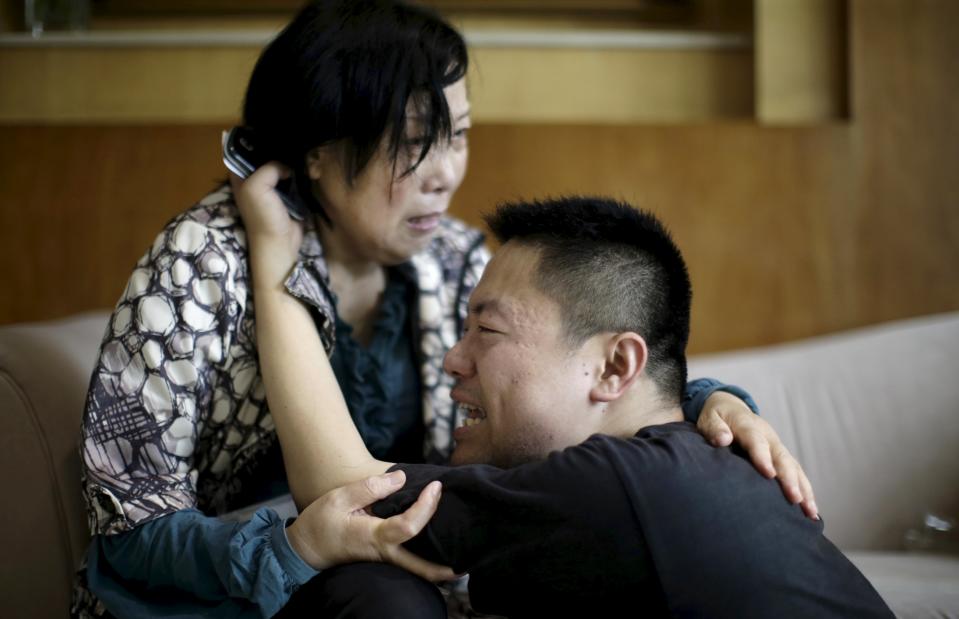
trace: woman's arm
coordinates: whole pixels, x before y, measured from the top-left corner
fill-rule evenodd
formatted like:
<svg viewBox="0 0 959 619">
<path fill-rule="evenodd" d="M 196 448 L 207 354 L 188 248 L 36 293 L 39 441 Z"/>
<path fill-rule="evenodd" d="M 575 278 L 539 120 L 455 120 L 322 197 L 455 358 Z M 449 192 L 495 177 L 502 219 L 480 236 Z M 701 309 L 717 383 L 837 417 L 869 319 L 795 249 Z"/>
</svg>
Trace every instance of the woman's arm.
<svg viewBox="0 0 959 619">
<path fill-rule="evenodd" d="M 690 381 L 687 385 L 683 403 L 684 416 L 687 420 L 697 424 L 697 428 L 712 445 L 727 446 L 734 442 L 745 451 L 756 469 L 767 478 L 777 478 L 785 497 L 792 503 L 799 504 L 809 518 L 818 519 L 818 511 L 812 486 L 802 467 L 784 445 L 774 428 L 758 415 L 758 407 L 749 394 L 737 387 L 725 384 L 718 380 L 705 378 Z"/>
<path fill-rule="evenodd" d="M 303 236 L 302 224 L 291 220 L 273 188 L 283 172 L 278 164 L 266 164 L 242 183 L 233 177 L 235 197 L 246 227 L 253 280 L 257 342 L 261 373 L 281 446 L 291 492 L 301 514 L 286 530 L 291 548 L 316 570 L 352 561 L 387 561 L 432 581 L 451 579 L 455 574 L 448 568 L 430 563 L 414 555 L 401 546 L 424 527 L 435 511 L 441 492 L 439 482 L 423 489 L 415 506 L 403 514 L 383 521 L 368 514 L 363 508 L 403 487 L 405 476 L 401 471 L 381 476 L 392 464 L 373 459 L 353 423 L 312 318 L 305 306 L 286 292 L 284 281 L 297 259 Z"/>
<path fill-rule="evenodd" d="M 330 490 L 384 472 L 391 464 L 374 459 L 365 446 L 351 418 L 311 315 L 304 305 L 285 291 L 284 282 L 297 259 L 303 233 L 302 225 L 289 217 L 284 206 L 273 190 L 282 173 L 280 165 L 267 164 L 244 182 L 234 182 L 234 189 L 247 232 L 253 281 L 258 355 L 270 408 L 281 444 L 292 495 L 301 510 Z"/>
<path fill-rule="evenodd" d="M 261 509 L 248 521 L 234 523 L 206 516 L 193 508 L 165 516 L 120 534 L 95 536 L 87 556 L 88 564 L 87 581 L 90 588 L 118 617 L 153 611 L 163 603 L 202 604 L 209 606 L 213 603 L 230 604 L 229 600 L 243 599 L 255 605 L 264 617 L 271 617 L 286 604 L 295 589 L 317 574 L 290 546 L 282 519 L 270 510 Z M 132 594 L 140 588 L 164 591 L 158 595 L 147 592 Z"/>
<path fill-rule="evenodd" d="M 227 220 L 215 227 L 204 224 L 227 205 L 229 195 L 217 192 L 168 223 L 138 262 L 109 321 L 86 398 L 81 427 L 82 485 L 95 533 L 117 533 L 161 516 L 197 505 L 198 463 L 208 454 L 197 453 L 200 430 L 209 420 L 215 405 L 229 416 L 237 407 L 252 404 L 243 392 L 221 389 L 224 378 L 251 361 L 242 332 L 247 281 L 238 247 L 239 221 Z"/>
</svg>

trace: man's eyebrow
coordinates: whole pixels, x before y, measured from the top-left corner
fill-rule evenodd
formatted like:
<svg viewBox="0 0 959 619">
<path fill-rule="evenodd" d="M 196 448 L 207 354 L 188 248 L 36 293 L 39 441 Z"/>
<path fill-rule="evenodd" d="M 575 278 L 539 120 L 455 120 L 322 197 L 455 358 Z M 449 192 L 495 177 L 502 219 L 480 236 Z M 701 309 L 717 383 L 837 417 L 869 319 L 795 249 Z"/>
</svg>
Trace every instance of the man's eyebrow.
<svg viewBox="0 0 959 619">
<path fill-rule="evenodd" d="M 490 312 L 505 315 L 500 302 L 496 299 L 489 299 L 470 304 L 469 309 L 469 313 L 473 315 L 479 315 L 485 312 Z"/>
<path fill-rule="evenodd" d="M 463 120 L 469 117 L 472 110 L 468 109 L 465 112 L 455 119 L 455 123 Z"/>
</svg>

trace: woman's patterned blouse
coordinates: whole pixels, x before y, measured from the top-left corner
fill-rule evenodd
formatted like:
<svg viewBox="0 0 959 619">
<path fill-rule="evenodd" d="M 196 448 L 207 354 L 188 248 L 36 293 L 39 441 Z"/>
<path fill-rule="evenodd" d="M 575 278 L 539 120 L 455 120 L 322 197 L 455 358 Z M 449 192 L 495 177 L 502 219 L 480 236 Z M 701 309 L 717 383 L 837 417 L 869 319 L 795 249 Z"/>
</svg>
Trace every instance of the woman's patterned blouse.
<svg viewBox="0 0 959 619">
<path fill-rule="evenodd" d="M 81 447 L 84 492 L 93 533 L 116 533 L 184 508 L 195 507 L 214 515 L 239 507 L 230 503 L 244 475 L 277 439 L 257 361 L 254 308 L 244 228 L 229 187 L 222 187 L 170 222 L 138 263 L 108 325 L 91 382 L 83 419 Z M 481 233 L 447 217 L 428 248 L 411 259 L 420 289 L 417 311 L 425 428 L 424 460 L 443 462 L 451 449 L 457 411 L 449 396 L 451 380 L 442 370 L 442 359 L 459 337 L 469 296 L 489 258 Z M 333 309 L 326 265 L 316 231 L 308 225 L 298 261 L 286 282 L 287 290 L 312 308 L 326 351 L 331 352 L 335 341 Z"/>
</svg>

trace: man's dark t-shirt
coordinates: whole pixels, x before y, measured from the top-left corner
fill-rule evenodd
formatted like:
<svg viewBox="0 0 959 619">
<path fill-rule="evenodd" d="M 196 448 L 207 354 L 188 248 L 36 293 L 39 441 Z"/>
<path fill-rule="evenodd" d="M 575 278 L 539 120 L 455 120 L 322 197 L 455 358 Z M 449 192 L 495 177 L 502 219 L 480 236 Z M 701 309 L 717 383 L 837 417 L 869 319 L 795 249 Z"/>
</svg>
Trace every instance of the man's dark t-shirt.
<svg viewBox="0 0 959 619">
<path fill-rule="evenodd" d="M 407 546 L 422 556 L 470 575 L 470 598 L 477 611 L 511 616 L 616 616 L 626 610 L 639 616 L 730 617 L 893 617 L 867 580 L 822 533 L 823 523 L 810 520 L 785 500 L 776 482 L 761 477 L 744 457 L 727 448 L 711 448 L 691 424 L 680 422 L 645 428 L 628 441 L 597 434 L 581 444 L 550 455 L 546 460 L 506 470 L 480 464 L 452 468 L 427 465 L 398 465 L 409 478 L 404 489 L 376 505 L 374 512 L 383 517 L 404 511 L 427 483 L 437 478 L 444 483 L 440 507 L 426 529 Z"/>
</svg>

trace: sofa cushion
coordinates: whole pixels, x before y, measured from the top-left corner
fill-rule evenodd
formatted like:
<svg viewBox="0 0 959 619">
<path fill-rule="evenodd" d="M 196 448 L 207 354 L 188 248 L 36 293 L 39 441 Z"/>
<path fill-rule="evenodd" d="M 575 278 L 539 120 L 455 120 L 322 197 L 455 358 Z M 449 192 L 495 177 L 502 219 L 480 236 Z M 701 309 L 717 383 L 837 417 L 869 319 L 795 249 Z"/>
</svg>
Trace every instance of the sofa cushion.
<svg viewBox="0 0 959 619">
<path fill-rule="evenodd" d="M 747 389 L 756 399 L 763 413 L 803 465 L 814 486 L 828 537 L 843 549 L 901 550 L 906 529 L 920 527 L 926 511 L 955 518 L 959 513 L 959 312 L 894 323 L 772 347 L 691 359 L 690 376 L 712 376 Z"/>
<path fill-rule="evenodd" d="M 870 581 L 899 619 L 959 619 L 959 557 L 933 554 L 856 552 L 847 553 L 850 559 Z"/>
</svg>

